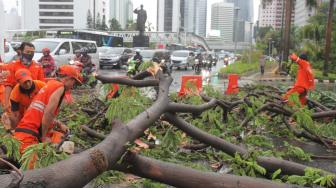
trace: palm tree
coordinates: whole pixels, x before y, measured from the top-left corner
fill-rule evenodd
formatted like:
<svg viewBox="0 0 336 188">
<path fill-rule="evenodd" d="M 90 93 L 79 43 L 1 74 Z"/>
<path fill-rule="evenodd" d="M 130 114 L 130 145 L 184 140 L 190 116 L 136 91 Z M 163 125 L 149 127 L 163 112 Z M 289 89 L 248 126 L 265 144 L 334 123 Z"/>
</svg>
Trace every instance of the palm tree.
<svg viewBox="0 0 336 188">
<path fill-rule="evenodd" d="M 326 76 L 328 75 L 328 65 L 330 60 L 331 42 L 332 26 L 333 18 L 334 6 L 335 0 L 330 0 L 329 5 L 328 19 L 326 32 L 326 36 L 325 41 L 326 41 L 325 46 L 325 59 L 323 69 L 323 75 Z"/>
</svg>

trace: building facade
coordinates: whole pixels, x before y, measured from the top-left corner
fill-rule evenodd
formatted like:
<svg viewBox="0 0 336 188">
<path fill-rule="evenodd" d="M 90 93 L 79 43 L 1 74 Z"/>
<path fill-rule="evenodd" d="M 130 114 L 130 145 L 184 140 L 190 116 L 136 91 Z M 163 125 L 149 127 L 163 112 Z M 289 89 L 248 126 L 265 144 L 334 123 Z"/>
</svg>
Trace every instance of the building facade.
<svg viewBox="0 0 336 188">
<path fill-rule="evenodd" d="M 182 20 L 181 22 L 181 10 L 180 6 L 181 4 L 180 0 L 158 0 L 157 5 L 157 12 L 158 10 L 157 19 L 157 31 L 174 32 L 179 32 Z"/>
<path fill-rule="evenodd" d="M 133 20 L 133 4 L 131 0 L 110 0 L 110 15 L 109 19 L 115 18 L 120 24 L 123 29 L 127 27 L 127 21 L 129 20 Z"/>
<path fill-rule="evenodd" d="M 271 27 L 275 29 L 280 29 L 282 26 L 282 20 L 284 25 L 284 21 L 285 22 L 283 18 L 285 9 L 285 1 L 283 0 L 274 0 L 271 2 L 266 2 L 264 5 L 260 4 L 259 9 L 259 27 Z M 292 22 L 294 25 L 295 13 L 295 9 L 293 9 L 292 14 Z"/>
<path fill-rule="evenodd" d="M 196 15 L 195 34 L 205 37 L 206 35 L 207 16 L 207 9 L 208 1 L 206 0 L 196 0 Z"/>
<path fill-rule="evenodd" d="M 211 30 L 219 30 L 220 32 L 220 37 L 224 39 L 224 41 L 231 41 L 231 43 L 233 39 L 234 13 L 234 5 L 235 4 L 231 3 L 219 2 L 221 3 L 214 3 L 211 7 Z"/>
<path fill-rule="evenodd" d="M 254 11 L 253 4 L 253 0 L 225 0 L 225 2 L 229 3 L 233 3 L 235 7 L 239 7 L 238 18 L 240 20 L 242 20 L 247 22 L 251 22 L 253 21 Z"/>
<path fill-rule="evenodd" d="M 89 10 L 93 16 L 94 11 L 97 18 L 98 12 L 102 19 L 103 14 L 108 12 L 106 8 L 108 4 L 108 0 L 94 0 L 96 1 L 88 0 L 22 0 L 21 17 L 22 29 L 30 30 L 43 29 L 60 29 L 64 28 L 73 29 L 83 29 L 87 28 L 87 14 Z M 93 10 L 95 7 L 95 11 Z"/>
<path fill-rule="evenodd" d="M 294 25 L 300 27 L 306 25 L 310 17 L 314 15 L 315 13 L 315 8 L 307 6 L 305 0 L 297 0 L 295 3 L 295 14 Z"/>
<path fill-rule="evenodd" d="M 5 13 L 4 17 L 4 21 L 5 29 L 8 30 L 16 30 L 21 29 L 21 18 L 18 13 L 17 9 L 13 8 L 11 10 Z"/>
</svg>

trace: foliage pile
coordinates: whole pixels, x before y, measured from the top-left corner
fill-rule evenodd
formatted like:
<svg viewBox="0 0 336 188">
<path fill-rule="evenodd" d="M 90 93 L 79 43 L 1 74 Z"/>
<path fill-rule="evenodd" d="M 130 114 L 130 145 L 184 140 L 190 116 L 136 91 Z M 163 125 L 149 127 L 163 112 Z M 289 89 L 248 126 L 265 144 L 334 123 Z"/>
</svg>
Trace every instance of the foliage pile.
<svg viewBox="0 0 336 188">
<path fill-rule="evenodd" d="M 218 106 L 199 114 L 179 114 L 183 119 L 197 127 L 209 133 L 232 143 L 243 146 L 249 150 L 247 155 L 238 155 L 230 156 L 223 152 L 202 144 L 162 119 L 158 121 L 145 132 L 138 142 L 128 144 L 129 150 L 136 151 L 142 155 L 190 167 L 204 171 L 223 173 L 229 173 L 242 176 L 262 177 L 272 179 L 273 181 L 284 182 L 307 186 L 318 185 L 329 187 L 333 186 L 332 182 L 333 174 L 325 174 L 319 170 L 311 168 L 306 169 L 304 176 L 289 176 L 282 174 L 280 169 L 272 174 L 268 172 L 255 161 L 258 156 L 272 156 L 300 162 L 314 164 L 313 153 L 308 152 L 301 146 L 311 141 L 297 136 L 283 123 L 284 116 L 273 113 L 259 110 L 262 106 L 271 101 L 278 102 L 279 91 L 270 86 L 258 85 L 241 87 L 241 92 L 236 96 L 225 96 L 210 87 L 203 88 L 207 96 L 230 102 L 240 101 L 243 97 L 244 101 L 235 107 L 227 114 L 227 118 L 223 118 L 224 110 Z M 81 102 L 65 106 L 60 115 L 61 120 L 69 126 L 72 132 L 71 140 L 74 141 L 78 150 L 83 150 L 91 147 L 99 143 L 100 139 L 91 136 L 81 129 L 79 125 L 85 125 L 104 135 L 108 134 L 113 128 L 110 123 L 114 118 L 127 122 L 146 109 L 153 102 L 148 97 L 143 95 L 140 90 L 132 87 L 125 87 L 118 98 L 107 100 L 101 100 L 94 96 L 87 95 L 81 98 Z M 322 121 L 313 121 L 309 116 L 315 109 L 309 109 L 298 106 L 290 107 L 286 106 L 283 108 L 295 110 L 292 117 L 297 122 L 290 125 L 299 130 L 308 129 L 320 137 L 336 138 L 336 129 L 334 119 L 326 123 Z M 132 176 L 115 171 L 107 171 L 95 179 L 92 183 L 96 186 L 111 184 L 126 184 L 135 187 L 166 187 L 165 185 L 148 180 Z M 40 163 L 38 167 L 44 166 L 67 157 L 50 149 L 48 145 L 40 144 L 31 148 L 32 153 L 36 152 L 48 159 L 48 163 Z M 174 102 L 197 105 L 205 103 L 201 96 L 193 96 L 179 97 L 175 94 L 171 94 L 170 100 Z M 314 99 L 328 106 L 328 101 L 323 101 L 322 95 L 314 94 Z M 0 141 L 15 148 L 15 143 L 8 144 L 5 136 Z M 293 96 L 292 103 L 298 103 L 297 97 Z M 250 119 L 246 124 L 242 124 L 246 118 Z M 17 156 L 11 151 L 9 155 Z M 22 158 L 28 158 L 29 153 Z"/>
</svg>

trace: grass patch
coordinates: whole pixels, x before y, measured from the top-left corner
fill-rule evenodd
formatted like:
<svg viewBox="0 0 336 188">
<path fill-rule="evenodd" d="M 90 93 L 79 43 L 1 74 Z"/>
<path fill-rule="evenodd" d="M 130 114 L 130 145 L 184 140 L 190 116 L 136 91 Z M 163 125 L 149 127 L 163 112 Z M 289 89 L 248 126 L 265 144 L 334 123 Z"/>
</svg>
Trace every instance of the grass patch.
<svg viewBox="0 0 336 188">
<path fill-rule="evenodd" d="M 321 70 L 318 70 L 314 69 L 314 75 L 316 79 L 323 80 L 336 80 L 336 73 L 328 73 L 328 76 L 323 76 L 323 74 Z"/>
</svg>

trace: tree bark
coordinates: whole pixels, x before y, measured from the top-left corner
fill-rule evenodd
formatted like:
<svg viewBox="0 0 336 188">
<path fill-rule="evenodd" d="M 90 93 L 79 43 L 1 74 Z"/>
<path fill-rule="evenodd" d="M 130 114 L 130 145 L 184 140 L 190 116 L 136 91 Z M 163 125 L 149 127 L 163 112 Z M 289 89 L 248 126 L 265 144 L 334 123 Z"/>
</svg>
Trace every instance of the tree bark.
<svg viewBox="0 0 336 188">
<path fill-rule="evenodd" d="M 283 42 L 285 43 L 283 44 L 284 50 L 284 59 L 282 59 L 286 62 L 288 61 L 290 45 L 290 36 L 292 20 L 293 1 L 294 0 L 286 0 L 285 3 L 285 22 L 284 40 Z"/>
<path fill-rule="evenodd" d="M 90 128 L 85 125 L 82 125 L 80 126 L 82 130 L 88 134 L 90 136 L 101 139 L 105 139 L 107 137 L 103 134 L 99 133 L 96 131 Z"/>
<path fill-rule="evenodd" d="M 171 112 L 181 112 L 188 113 L 199 114 L 203 112 L 216 106 L 217 106 L 217 100 L 215 99 L 211 99 L 208 103 L 200 105 L 190 105 L 186 104 L 170 103 L 167 110 Z"/>
<path fill-rule="evenodd" d="M 222 139 L 205 132 L 188 123 L 182 119 L 170 113 L 164 113 L 164 119 L 171 123 L 183 131 L 188 135 L 198 140 L 203 143 L 207 144 L 228 154 L 233 156 L 237 153 L 244 155 L 249 152 L 243 148 L 228 142 Z M 268 173 L 272 173 L 281 168 L 283 174 L 290 175 L 304 175 L 304 171 L 308 166 L 303 165 L 293 162 L 272 157 L 257 157 L 257 163 L 266 169 Z M 334 179 L 333 182 L 336 183 L 336 179 Z"/>
<path fill-rule="evenodd" d="M 97 75 L 96 78 L 97 79 L 101 81 L 103 83 L 113 83 L 125 85 L 136 87 L 143 87 L 158 86 L 159 84 L 159 80 L 157 79 L 139 80 L 127 79 L 128 78 L 118 77 L 111 77 L 109 76 Z"/>
<path fill-rule="evenodd" d="M 26 171 L 24 174 L 24 178 L 20 186 L 30 188 L 41 186 L 51 188 L 58 188 L 60 187 L 65 188 L 82 187 L 103 172 L 111 168 L 120 158 L 126 150 L 126 144 L 133 141 L 142 135 L 141 134 L 164 113 L 168 104 L 168 97 L 169 87 L 172 81 L 172 78 L 166 76 L 159 72 L 160 83 L 159 96 L 152 106 L 137 116 L 126 125 L 124 125 L 120 122 L 114 122 L 113 129 L 110 135 L 107 136 L 105 140 L 96 146 L 70 158 L 59 162 L 45 168 Z"/>
<path fill-rule="evenodd" d="M 217 187 L 226 188 L 232 188 L 236 187 L 245 188 L 253 188 L 270 187 L 274 188 L 297 187 L 301 187 L 287 184 L 281 184 L 266 180 L 248 177 L 243 177 L 225 174 L 221 174 L 209 172 L 204 172 L 190 168 L 181 166 L 174 164 L 160 161 L 146 157 L 138 155 L 133 153 L 129 156 L 127 156 L 123 163 L 124 168 L 121 170 L 124 171 L 129 172 L 138 176 L 148 178 L 160 182 L 173 186 L 177 187 L 194 188 L 219 188 Z"/>
<path fill-rule="evenodd" d="M 323 74 L 324 76 L 328 76 L 328 65 L 330 60 L 330 56 L 332 36 L 332 26 L 333 18 L 334 8 L 334 4 L 335 0 L 330 0 L 329 5 L 328 21 L 327 24 L 326 35 L 325 42 L 326 40 L 325 47 L 325 58 L 323 70 Z"/>
</svg>

